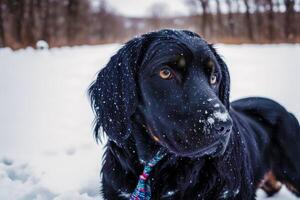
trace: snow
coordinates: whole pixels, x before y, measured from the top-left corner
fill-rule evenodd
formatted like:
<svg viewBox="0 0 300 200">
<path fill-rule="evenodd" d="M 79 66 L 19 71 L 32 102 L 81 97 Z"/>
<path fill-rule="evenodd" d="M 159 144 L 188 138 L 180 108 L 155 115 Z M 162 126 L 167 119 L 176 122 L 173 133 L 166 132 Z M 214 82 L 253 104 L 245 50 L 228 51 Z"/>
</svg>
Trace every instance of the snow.
<svg viewBox="0 0 300 200">
<path fill-rule="evenodd" d="M 213 106 L 216 108 L 220 107 L 220 103 L 219 105 L 218 103 Z"/>
<path fill-rule="evenodd" d="M 214 117 L 220 121 L 225 122 L 228 120 L 229 116 L 227 112 L 221 113 L 223 112 L 217 111 L 213 113 Z"/>
<path fill-rule="evenodd" d="M 50 48 L 49 47 L 49 45 L 46 41 L 42 40 L 38 40 L 40 41 L 37 41 L 36 46 L 36 48 L 41 50 L 46 49 Z"/>
<path fill-rule="evenodd" d="M 120 47 L 117 43 L 109 45 L 70 47 L 47 49 L 40 51 L 29 48 L 13 52 L 9 49 L 0 49 L 0 180 L 0 199 L 33 200 L 31 199 L 44 200 L 52 199 L 59 200 L 84 200 L 101 199 L 99 195 L 100 184 L 99 173 L 101 162 L 102 145 L 97 145 L 92 136 L 92 126 L 93 116 L 86 93 L 88 85 L 95 79 L 96 74 L 109 58 Z M 275 99 L 295 113 L 296 117 L 300 120 L 300 107 L 299 103 L 300 91 L 296 89 L 299 84 L 300 64 L 297 59 L 300 54 L 300 45 L 240 45 L 242 46 L 220 44 L 216 46 L 229 66 L 232 79 L 232 99 L 247 96 L 256 95 L 269 97 Z M 292 200 L 297 199 L 284 188 L 278 194 L 268 200 Z M 262 200 L 266 199 L 264 192 L 259 190 L 257 199 Z"/>
<path fill-rule="evenodd" d="M 212 125 L 214 123 L 214 119 L 210 117 L 209 116 L 207 120 L 208 122 L 208 123 Z"/>
<path fill-rule="evenodd" d="M 119 196 L 123 198 L 128 198 L 129 199 L 131 194 L 130 193 L 122 192 L 121 192 Z"/>
<path fill-rule="evenodd" d="M 164 198 L 173 196 L 177 191 L 176 190 L 174 191 L 169 191 L 167 192 L 163 195 L 161 196 Z"/>
</svg>

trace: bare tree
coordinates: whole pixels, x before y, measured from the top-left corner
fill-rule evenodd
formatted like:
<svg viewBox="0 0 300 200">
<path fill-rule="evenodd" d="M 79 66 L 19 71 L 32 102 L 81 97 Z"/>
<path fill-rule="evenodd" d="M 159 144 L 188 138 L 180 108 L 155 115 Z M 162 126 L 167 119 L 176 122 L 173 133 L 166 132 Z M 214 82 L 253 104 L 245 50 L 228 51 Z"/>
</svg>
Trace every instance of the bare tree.
<svg viewBox="0 0 300 200">
<path fill-rule="evenodd" d="M 98 10 L 94 13 L 93 22 L 94 25 L 95 23 L 95 26 L 93 30 L 91 30 L 98 40 L 102 42 L 112 41 L 119 37 L 120 38 L 125 35 L 123 27 L 124 27 L 124 23 L 122 18 L 114 13 L 104 0 L 102 0 Z"/>
<path fill-rule="evenodd" d="M 24 14 L 24 1 L 22 0 L 10 0 L 6 2 L 12 19 L 11 18 L 12 22 L 11 28 L 12 28 L 11 32 L 13 36 L 13 37 L 17 43 L 21 44 L 22 40 L 22 25 L 23 27 L 22 21 Z"/>
<path fill-rule="evenodd" d="M 67 36 L 68 42 L 74 42 L 76 38 L 78 31 L 78 27 L 79 9 L 79 0 L 68 0 L 67 11 L 67 28 L 66 33 L 67 31 Z"/>
<path fill-rule="evenodd" d="M 44 13 L 42 17 L 43 19 L 42 29 L 42 33 L 41 38 L 49 43 L 50 38 L 49 25 L 49 13 L 51 8 L 50 7 L 49 0 L 44 0 L 43 5 L 46 9 L 45 8 Z M 55 1 L 54 3 L 56 3 Z"/>
<path fill-rule="evenodd" d="M 270 41 L 273 41 L 275 37 L 274 34 L 274 8 L 273 1 L 271 0 L 266 0 L 267 6 L 268 4 L 267 8 L 268 24 L 268 37 Z"/>
<path fill-rule="evenodd" d="M 207 36 L 207 30 L 208 16 L 209 18 L 208 14 L 208 10 L 209 2 L 208 0 L 199 0 L 200 2 L 200 3 L 202 10 L 202 32 L 205 37 Z"/>
<path fill-rule="evenodd" d="M 291 40 L 294 38 L 294 25 L 295 9 L 294 11 L 295 1 L 293 0 L 284 0 L 285 5 L 286 9 L 285 16 L 285 38 L 290 41 Z"/>
<path fill-rule="evenodd" d="M 68 0 L 67 9 L 66 19 L 67 31 L 66 29 L 68 42 L 75 44 L 81 43 L 81 41 L 86 40 L 87 40 L 87 35 L 86 33 L 88 29 L 89 25 L 91 12 L 90 9 L 90 5 L 88 1 L 74 0 Z"/>
<path fill-rule="evenodd" d="M 6 45 L 5 42 L 5 34 L 4 30 L 3 17 L 2 10 L 3 0 L 0 0 L 0 47 L 4 47 Z"/>
<path fill-rule="evenodd" d="M 244 0 L 245 8 L 246 8 L 245 17 L 248 30 L 248 38 L 252 41 L 254 40 L 253 31 L 253 27 L 251 18 L 250 9 L 249 0 Z"/>
<path fill-rule="evenodd" d="M 161 18 L 164 17 L 167 11 L 167 9 L 166 4 L 162 3 L 155 3 L 157 4 L 152 4 L 154 5 L 150 8 L 151 20 L 151 25 L 154 30 L 157 29 L 162 26 L 161 21 L 162 21 Z"/>
<path fill-rule="evenodd" d="M 64 44 L 68 44 L 67 39 L 66 28 L 61 28 L 63 27 L 67 27 L 66 23 L 67 23 L 66 2 L 65 0 L 47 0 L 43 2 L 42 6 L 43 8 L 45 4 L 49 6 L 46 11 L 42 9 L 41 18 L 43 19 L 41 25 L 42 23 L 42 32 L 41 39 L 46 40 L 50 45 L 50 47 L 52 43 L 57 44 L 63 45 Z"/>
<path fill-rule="evenodd" d="M 264 37 L 263 24 L 263 13 L 262 9 L 264 8 L 264 4 L 263 1 L 265 0 L 255 0 L 255 13 L 254 11 L 255 19 L 256 35 L 256 39 L 257 37 L 259 41 L 260 40 Z"/>
<path fill-rule="evenodd" d="M 236 36 L 235 35 L 235 24 L 233 14 L 233 10 L 232 3 L 234 3 L 230 0 L 226 0 L 226 2 L 228 9 L 228 26 L 231 38 L 232 37 Z"/>
<path fill-rule="evenodd" d="M 98 13 L 97 14 L 96 19 L 98 22 L 98 30 L 97 30 L 100 40 L 104 40 L 108 37 L 110 26 L 113 24 L 110 24 L 110 21 L 113 19 L 108 10 L 107 4 L 106 1 L 101 1 L 101 2 Z"/>
<path fill-rule="evenodd" d="M 223 35 L 223 23 L 221 9 L 220 0 L 216 0 L 216 4 L 217 20 L 218 30 L 218 34 Z"/>
<path fill-rule="evenodd" d="M 36 40 L 34 30 L 36 30 L 36 26 L 34 13 L 35 9 L 34 10 L 35 5 L 34 2 L 36 0 L 25 0 L 23 1 L 24 9 L 24 18 L 21 20 L 25 21 L 23 22 L 22 39 L 22 45 L 26 46 L 30 46 L 34 47 L 36 42 Z"/>
</svg>

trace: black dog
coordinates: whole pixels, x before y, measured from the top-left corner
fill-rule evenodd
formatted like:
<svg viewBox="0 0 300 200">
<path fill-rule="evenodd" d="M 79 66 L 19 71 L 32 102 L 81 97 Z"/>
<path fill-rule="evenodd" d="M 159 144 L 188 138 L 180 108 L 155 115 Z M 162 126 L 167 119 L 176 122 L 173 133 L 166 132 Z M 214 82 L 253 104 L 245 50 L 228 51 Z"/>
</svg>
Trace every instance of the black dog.
<svg viewBox="0 0 300 200">
<path fill-rule="evenodd" d="M 300 131 L 299 124 L 295 117 L 276 102 L 263 98 L 249 98 L 229 103 L 230 80 L 226 65 L 213 47 L 196 34 L 188 31 L 170 30 L 162 30 L 136 37 L 124 45 L 111 59 L 107 65 L 98 75 L 97 79 L 89 89 L 92 105 L 96 115 L 95 124 L 95 136 L 99 139 L 99 131 L 103 130 L 108 136 L 102 171 L 103 194 L 105 199 L 127 199 L 137 186 L 137 182 L 146 162 L 153 158 L 160 149 L 165 149 L 169 153 L 154 168 L 151 174 L 151 199 L 183 199 L 190 200 L 197 199 L 212 200 L 221 199 L 254 200 L 257 188 L 262 187 L 271 195 L 280 189 L 280 183 L 284 184 L 296 195 L 300 195 L 300 144 Z"/>
</svg>

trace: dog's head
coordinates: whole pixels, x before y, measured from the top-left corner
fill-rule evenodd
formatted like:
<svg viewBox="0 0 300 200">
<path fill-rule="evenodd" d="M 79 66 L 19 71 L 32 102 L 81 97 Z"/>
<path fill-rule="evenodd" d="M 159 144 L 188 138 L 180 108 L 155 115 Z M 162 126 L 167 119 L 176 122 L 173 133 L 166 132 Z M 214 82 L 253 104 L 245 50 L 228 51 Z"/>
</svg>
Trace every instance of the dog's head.
<svg viewBox="0 0 300 200">
<path fill-rule="evenodd" d="M 98 132 L 101 127 L 111 140 L 115 141 L 118 145 L 122 145 L 135 130 L 136 119 L 145 126 L 152 138 L 172 152 L 180 156 L 199 156 L 224 153 L 230 136 L 232 121 L 227 111 L 229 107 L 229 75 L 226 65 L 212 46 L 208 44 L 198 35 L 189 31 L 167 30 L 149 33 L 133 39 L 124 45 L 111 59 L 105 68 L 100 71 L 96 80 L 92 85 L 89 90 L 93 107 L 96 113 L 95 134 L 99 138 Z"/>
</svg>

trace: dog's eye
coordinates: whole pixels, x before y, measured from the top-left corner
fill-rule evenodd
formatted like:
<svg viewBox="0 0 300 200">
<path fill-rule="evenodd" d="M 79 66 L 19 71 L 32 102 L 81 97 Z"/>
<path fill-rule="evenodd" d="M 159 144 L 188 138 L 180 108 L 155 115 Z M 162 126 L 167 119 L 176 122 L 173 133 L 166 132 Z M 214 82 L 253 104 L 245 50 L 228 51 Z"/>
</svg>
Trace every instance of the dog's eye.
<svg viewBox="0 0 300 200">
<path fill-rule="evenodd" d="M 215 73 L 211 75 L 210 78 L 210 84 L 212 84 L 213 85 L 217 83 L 217 73 L 216 75 Z"/>
<path fill-rule="evenodd" d="M 213 85 L 217 83 L 218 77 L 216 71 L 215 73 L 215 68 L 214 64 L 210 59 L 207 63 L 206 68 L 207 71 L 210 76 L 210 80 L 209 81 L 211 85 Z"/>
<path fill-rule="evenodd" d="M 159 72 L 159 76 L 163 79 L 167 79 L 165 80 L 173 78 L 173 75 L 171 70 L 166 68 L 161 69 Z"/>
</svg>

